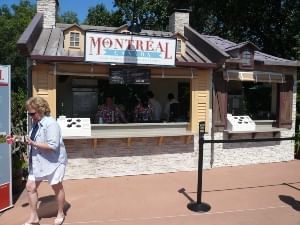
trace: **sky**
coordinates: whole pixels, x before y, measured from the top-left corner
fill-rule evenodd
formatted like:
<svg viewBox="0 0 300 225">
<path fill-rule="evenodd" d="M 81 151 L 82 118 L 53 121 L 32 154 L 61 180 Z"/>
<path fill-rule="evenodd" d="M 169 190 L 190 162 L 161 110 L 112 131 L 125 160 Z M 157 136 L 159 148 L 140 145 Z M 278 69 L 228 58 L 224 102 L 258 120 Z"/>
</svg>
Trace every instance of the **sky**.
<svg viewBox="0 0 300 225">
<path fill-rule="evenodd" d="M 59 13 L 61 14 L 67 11 L 72 11 L 76 13 L 79 20 L 81 22 L 85 19 L 89 8 L 94 6 L 97 4 L 103 3 L 109 11 L 114 10 L 113 5 L 113 0 L 59 0 L 60 8 L 60 9 Z M 20 0 L 0 0 L 0 6 L 4 4 L 6 4 L 9 6 L 13 4 L 19 4 Z M 29 0 L 34 4 L 36 4 L 36 0 Z"/>
</svg>

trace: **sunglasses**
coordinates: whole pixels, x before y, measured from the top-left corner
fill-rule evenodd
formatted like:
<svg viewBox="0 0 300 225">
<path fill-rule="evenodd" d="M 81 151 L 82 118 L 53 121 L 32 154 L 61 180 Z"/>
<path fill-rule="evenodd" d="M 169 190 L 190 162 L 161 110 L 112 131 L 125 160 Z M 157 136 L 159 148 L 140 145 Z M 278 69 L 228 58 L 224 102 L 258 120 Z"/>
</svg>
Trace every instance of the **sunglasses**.
<svg viewBox="0 0 300 225">
<path fill-rule="evenodd" d="M 30 113 L 29 111 L 28 115 L 30 116 L 34 116 L 36 113 L 37 112 L 32 112 Z"/>
</svg>

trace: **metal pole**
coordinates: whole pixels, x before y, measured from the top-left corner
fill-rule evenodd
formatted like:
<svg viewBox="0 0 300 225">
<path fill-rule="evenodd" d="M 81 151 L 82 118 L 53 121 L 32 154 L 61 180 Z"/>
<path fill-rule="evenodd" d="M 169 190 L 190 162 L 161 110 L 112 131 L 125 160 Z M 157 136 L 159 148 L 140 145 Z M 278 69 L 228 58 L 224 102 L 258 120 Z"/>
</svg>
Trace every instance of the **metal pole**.
<svg viewBox="0 0 300 225">
<path fill-rule="evenodd" d="M 204 122 L 200 122 L 199 125 L 199 150 L 198 167 L 198 177 L 197 194 L 197 204 L 201 204 L 202 196 L 202 187 L 203 169 L 203 150 L 204 140 L 205 124 Z M 202 172 L 199 172 L 200 171 Z"/>
<path fill-rule="evenodd" d="M 196 202 L 192 202 L 187 205 L 187 207 L 191 210 L 195 212 L 206 212 L 210 210 L 212 208 L 207 203 L 203 203 L 202 200 L 202 187 L 203 167 L 203 150 L 204 140 L 205 126 L 205 122 L 200 122 L 199 125 L 199 148 L 198 167 L 198 175 L 197 194 L 197 200 Z"/>
</svg>

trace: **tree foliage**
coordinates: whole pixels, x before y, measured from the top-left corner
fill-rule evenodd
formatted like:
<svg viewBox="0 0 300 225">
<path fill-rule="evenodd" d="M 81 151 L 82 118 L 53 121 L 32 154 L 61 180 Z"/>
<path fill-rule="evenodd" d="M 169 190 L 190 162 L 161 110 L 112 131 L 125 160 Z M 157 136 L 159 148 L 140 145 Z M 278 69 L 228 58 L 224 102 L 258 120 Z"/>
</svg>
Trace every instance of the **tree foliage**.
<svg viewBox="0 0 300 225">
<path fill-rule="evenodd" d="M 57 16 L 56 18 L 56 22 L 60 23 L 75 24 L 79 24 L 79 20 L 77 16 L 77 13 L 76 13 L 72 11 L 67 11 L 62 14 Z"/>
<path fill-rule="evenodd" d="M 19 5 L 13 4 L 10 9 L 7 5 L 0 6 L 0 64 L 8 65 L 12 65 L 12 90 L 17 91 L 20 87 L 24 89 L 26 88 L 26 73 L 27 75 L 26 66 L 26 58 L 20 55 L 19 51 L 17 49 L 16 44 L 20 36 L 28 25 L 33 17 L 36 11 L 35 6 L 31 4 L 29 0 L 21 0 Z"/>
<path fill-rule="evenodd" d="M 238 0 L 189 0 L 178 0 L 171 3 L 171 8 L 185 7 L 189 5 L 192 10 L 190 21 L 191 26 L 201 33 L 217 35 L 235 42 L 251 41 L 259 47 L 265 52 L 271 54 L 281 57 L 292 58 L 296 58 L 296 50 L 295 48 L 297 40 L 296 36 L 299 32 L 300 28 L 300 0 L 246 0 L 242 1 Z"/>
<path fill-rule="evenodd" d="M 118 26 L 122 25 L 122 14 L 118 10 L 115 12 L 109 12 L 106 7 L 102 2 L 101 4 L 97 4 L 95 7 L 91 7 L 89 8 L 87 17 L 84 22 L 84 24 L 94 25 L 103 26 Z"/>
<path fill-rule="evenodd" d="M 129 0 L 115 0 L 114 6 L 118 8 L 122 14 L 124 19 L 124 22 L 131 21 L 135 15 L 139 20 L 142 28 L 144 29 L 163 30 L 167 29 L 169 13 L 168 8 L 169 4 L 169 0 L 133 0 L 135 1 Z"/>
</svg>

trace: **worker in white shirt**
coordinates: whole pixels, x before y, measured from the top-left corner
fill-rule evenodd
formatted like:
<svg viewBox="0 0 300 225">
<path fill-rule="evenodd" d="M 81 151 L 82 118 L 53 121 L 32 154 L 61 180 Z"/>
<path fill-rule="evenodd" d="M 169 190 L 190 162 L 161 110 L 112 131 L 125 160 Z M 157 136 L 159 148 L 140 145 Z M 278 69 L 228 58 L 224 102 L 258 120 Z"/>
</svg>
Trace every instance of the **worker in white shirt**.
<svg viewBox="0 0 300 225">
<path fill-rule="evenodd" d="M 154 95 L 152 91 L 148 91 L 147 94 L 148 100 L 149 98 L 149 102 L 152 106 L 153 108 L 153 120 L 159 122 L 161 119 L 162 108 L 160 103 L 154 98 Z"/>
</svg>

